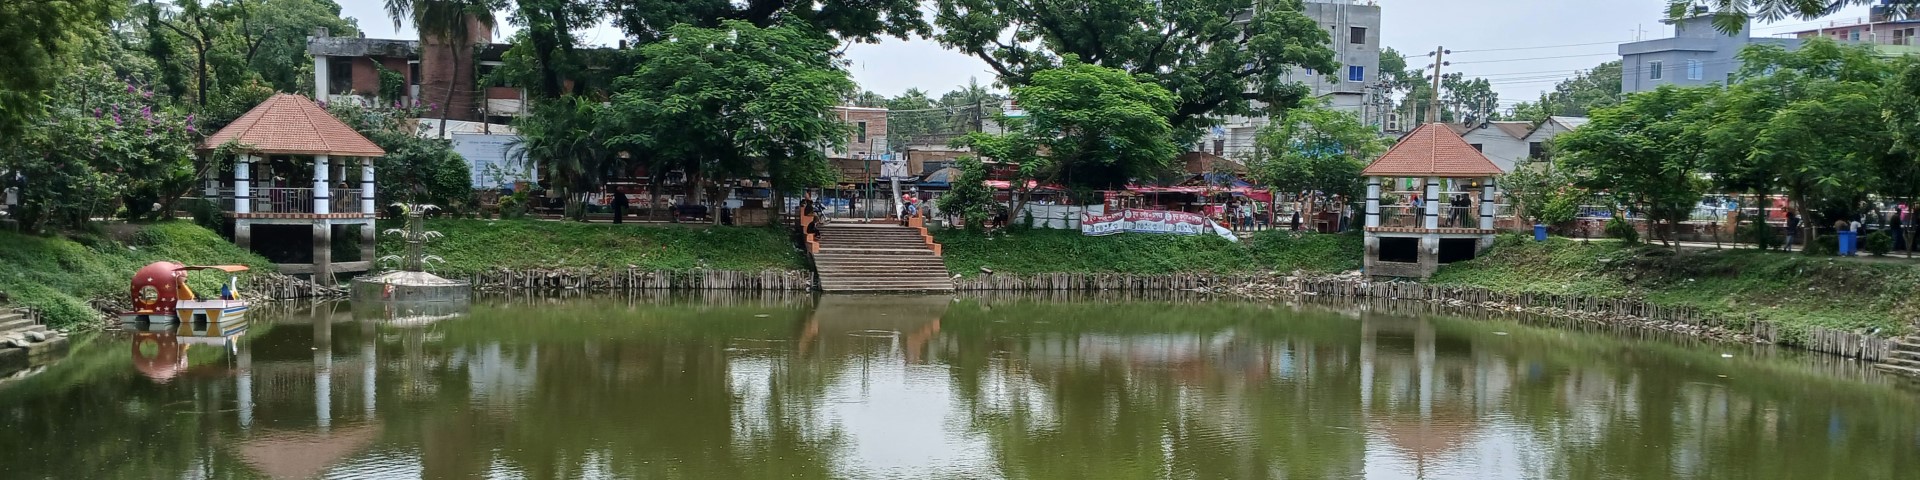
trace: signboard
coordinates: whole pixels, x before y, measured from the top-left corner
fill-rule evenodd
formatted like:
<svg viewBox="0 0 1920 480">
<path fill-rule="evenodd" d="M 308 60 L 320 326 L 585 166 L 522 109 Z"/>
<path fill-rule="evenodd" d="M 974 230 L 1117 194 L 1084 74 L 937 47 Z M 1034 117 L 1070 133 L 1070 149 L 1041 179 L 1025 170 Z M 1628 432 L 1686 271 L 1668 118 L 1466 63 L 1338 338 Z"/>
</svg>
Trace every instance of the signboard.
<svg viewBox="0 0 1920 480">
<path fill-rule="evenodd" d="M 1103 214 L 1086 213 L 1082 214 L 1081 229 L 1085 236 L 1102 236 L 1123 233 L 1139 233 L 1184 235 L 1219 234 L 1232 240 L 1238 241 L 1230 231 L 1219 227 L 1206 217 L 1198 214 L 1160 210 L 1122 209 Z"/>
<path fill-rule="evenodd" d="M 514 135 L 452 134 L 452 149 L 468 162 L 471 178 L 471 186 L 476 189 L 500 188 L 516 181 L 537 181 L 536 175 L 525 167 L 515 150 L 519 137 Z"/>
</svg>

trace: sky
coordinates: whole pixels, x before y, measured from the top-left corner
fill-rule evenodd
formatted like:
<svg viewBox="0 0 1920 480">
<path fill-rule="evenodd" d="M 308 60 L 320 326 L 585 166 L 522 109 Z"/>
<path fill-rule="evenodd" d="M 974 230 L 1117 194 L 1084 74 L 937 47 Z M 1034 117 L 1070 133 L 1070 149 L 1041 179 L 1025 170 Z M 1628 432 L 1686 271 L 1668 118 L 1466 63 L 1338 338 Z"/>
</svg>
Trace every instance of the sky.
<svg viewBox="0 0 1920 480">
<path fill-rule="evenodd" d="M 1518 102 L 1534 100 L 1560 80 L 1604 62 L 1618 59 L 1617 43 L 1672 36 L 1671 27 L 1661 23 L 1668 0 L 1358 0 L 1381 5 L 1383 45 L 1409 55 L 1424 55 L 1443 45 L 1449 50 L 1447 73 L 1458 72 L 1491 80 L 1504 108 Z M 933 41 L 888 39 L 876 44 L 857 44 L 847 47 L 850 75 L 865 89 L 889 96 L 918 87 L 936 97 L 976 79 L 983 84 L 992 84 L 996 76 L 977 58 L 944 49 Z M 343 15 L 358 19 L 359 26 L 372 38 L 414 38 L 410 25 L 397 32 L 382 8 L 383 0 L 335 0 L 343 6 Z M 1831 21 L 1850 21 L 1865 16 L 1865 7 L 1852 7 L 1818 22 L 1794 19 L 1755 26 L 1754 36 L 1766 36 L 1813 28 Z M 583 34 L 589 44 L 608 45 L 618 43 L 620 31 L 604 24 Z M 1408 58 L 1408 66 L 1416 68 L 1432 63 L 1425 57 Z M 502 18 L 501 39 L 514 31 Z"/>
</svg>

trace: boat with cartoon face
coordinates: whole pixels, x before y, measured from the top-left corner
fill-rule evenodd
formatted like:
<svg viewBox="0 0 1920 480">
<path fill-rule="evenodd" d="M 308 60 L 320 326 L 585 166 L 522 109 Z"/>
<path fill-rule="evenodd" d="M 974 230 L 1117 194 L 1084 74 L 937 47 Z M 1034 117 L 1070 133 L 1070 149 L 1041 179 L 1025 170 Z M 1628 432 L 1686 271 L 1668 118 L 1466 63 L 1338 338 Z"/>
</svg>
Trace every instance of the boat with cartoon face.
<svg viewBox="0 0 1920 480">
<path fill-rule="evenodd" d="M 238 324 L 244 317 L 250 305 L 239 297 L 236 274 L 249 269 L 244 265 L 190 266 L 163 261 L 150 264 L 138 270 L 131 280 L 129 292 L 134 309 L 120 315 L 123 322 L 171 323 L 190 322 L 197 324 Z M 229 280 L 221 286 L 218 295 L 208 297 L 196 294 L 187 282 L 191 271 L 218 270 L 229 274 Z"/>
</svg>

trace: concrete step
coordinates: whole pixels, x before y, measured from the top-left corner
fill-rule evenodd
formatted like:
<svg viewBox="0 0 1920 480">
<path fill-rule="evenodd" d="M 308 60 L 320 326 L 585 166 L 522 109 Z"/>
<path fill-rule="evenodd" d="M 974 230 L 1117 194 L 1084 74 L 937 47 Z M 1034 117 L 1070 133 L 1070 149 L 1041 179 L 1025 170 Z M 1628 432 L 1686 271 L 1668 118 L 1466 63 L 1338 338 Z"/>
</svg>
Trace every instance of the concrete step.
<svg viewBox="0 0 1920 480">
<path fill-rule="evenodd" d="M 1893 350 L 1888 353 L 1888 358 L 1903 358 L 1913 360 L 1920 361 L 1920 351 L 1900 350 Z"/>
<path fill-rule="evenodd" d="M 880 286 L 822 286 L 820 290 L 830 292 L 950 292 L 954 291 L 951 285 L 945 286 L 904 286 L 882 285 Z"/>
<path fill-rule="evenodd" d="M 1893 341 L 1892 350 L 1897 351 L 1909 351 L 1920 352 L 1920 342 L 1912 341 L 1905 339 Z"/>
<path fill-rule="evenodd" d="M 1903 366 L 1913 368 L 1920 368 L 1920 360 L 1911 358 L 1889 357 L 1881 360 L 1880 364 Z"/>
<path fill-rule="evenodd" d="M 0 333 L 3 333 L 36 325 L 36 324 L 24 318 L 18 316 L 9 318 L 0 318 Z"/>
<path fill-rule="evenodd" d="M 1920 368 L 1880 363 L 1873 366 L 1878 369 L 1912 378 L 1920 378 Z"/>
<path fill-rule="evenodd" d="M 949 277 L 952 276 L 944 269 L 936 267 L 909 267 L 887 266 L 870 266 L 856 267 L 841 266 L 837 267 L 822 267 L 817 270 L 821 276 L 866 276 L 889 275 L 908 275 Z"/>
<path fill-rule="evenodd" d="M 934 257 L 933 251 L 929 249 L 866 248 L 846 248 L 821 246 L 819 254 L 836 254 L 878 256 L 917 256 Z"/>
</svg>

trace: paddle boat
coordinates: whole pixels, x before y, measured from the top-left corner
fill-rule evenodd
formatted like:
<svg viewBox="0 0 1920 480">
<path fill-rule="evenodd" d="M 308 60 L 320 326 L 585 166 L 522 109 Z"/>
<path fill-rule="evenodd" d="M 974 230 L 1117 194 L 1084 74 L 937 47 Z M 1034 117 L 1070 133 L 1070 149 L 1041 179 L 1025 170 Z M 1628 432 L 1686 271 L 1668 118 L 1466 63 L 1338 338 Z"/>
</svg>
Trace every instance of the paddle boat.
<svg viewBox="0 0 1920 480">
<path fill-rule="evenodd" d="M 245 265 L 190 266 L 164 261 L 150 264 L 137 270 L 131 281 L 130 294 L 134 310 L 121 315 L 122 322 L 166 324 L 184 322 L 203 325 L 245 325 L 241 321 L 248 309 L 248 303 L 238 297 L 237 276 L 231 275 L 248 270 Z M 219 294 L 214 297 L 200 297 L 190 288 L 187 281 L 189 272 L 201 270 L 218 270 L 229 274 L 229 281 L 221 286 Z"/>
</svg>

